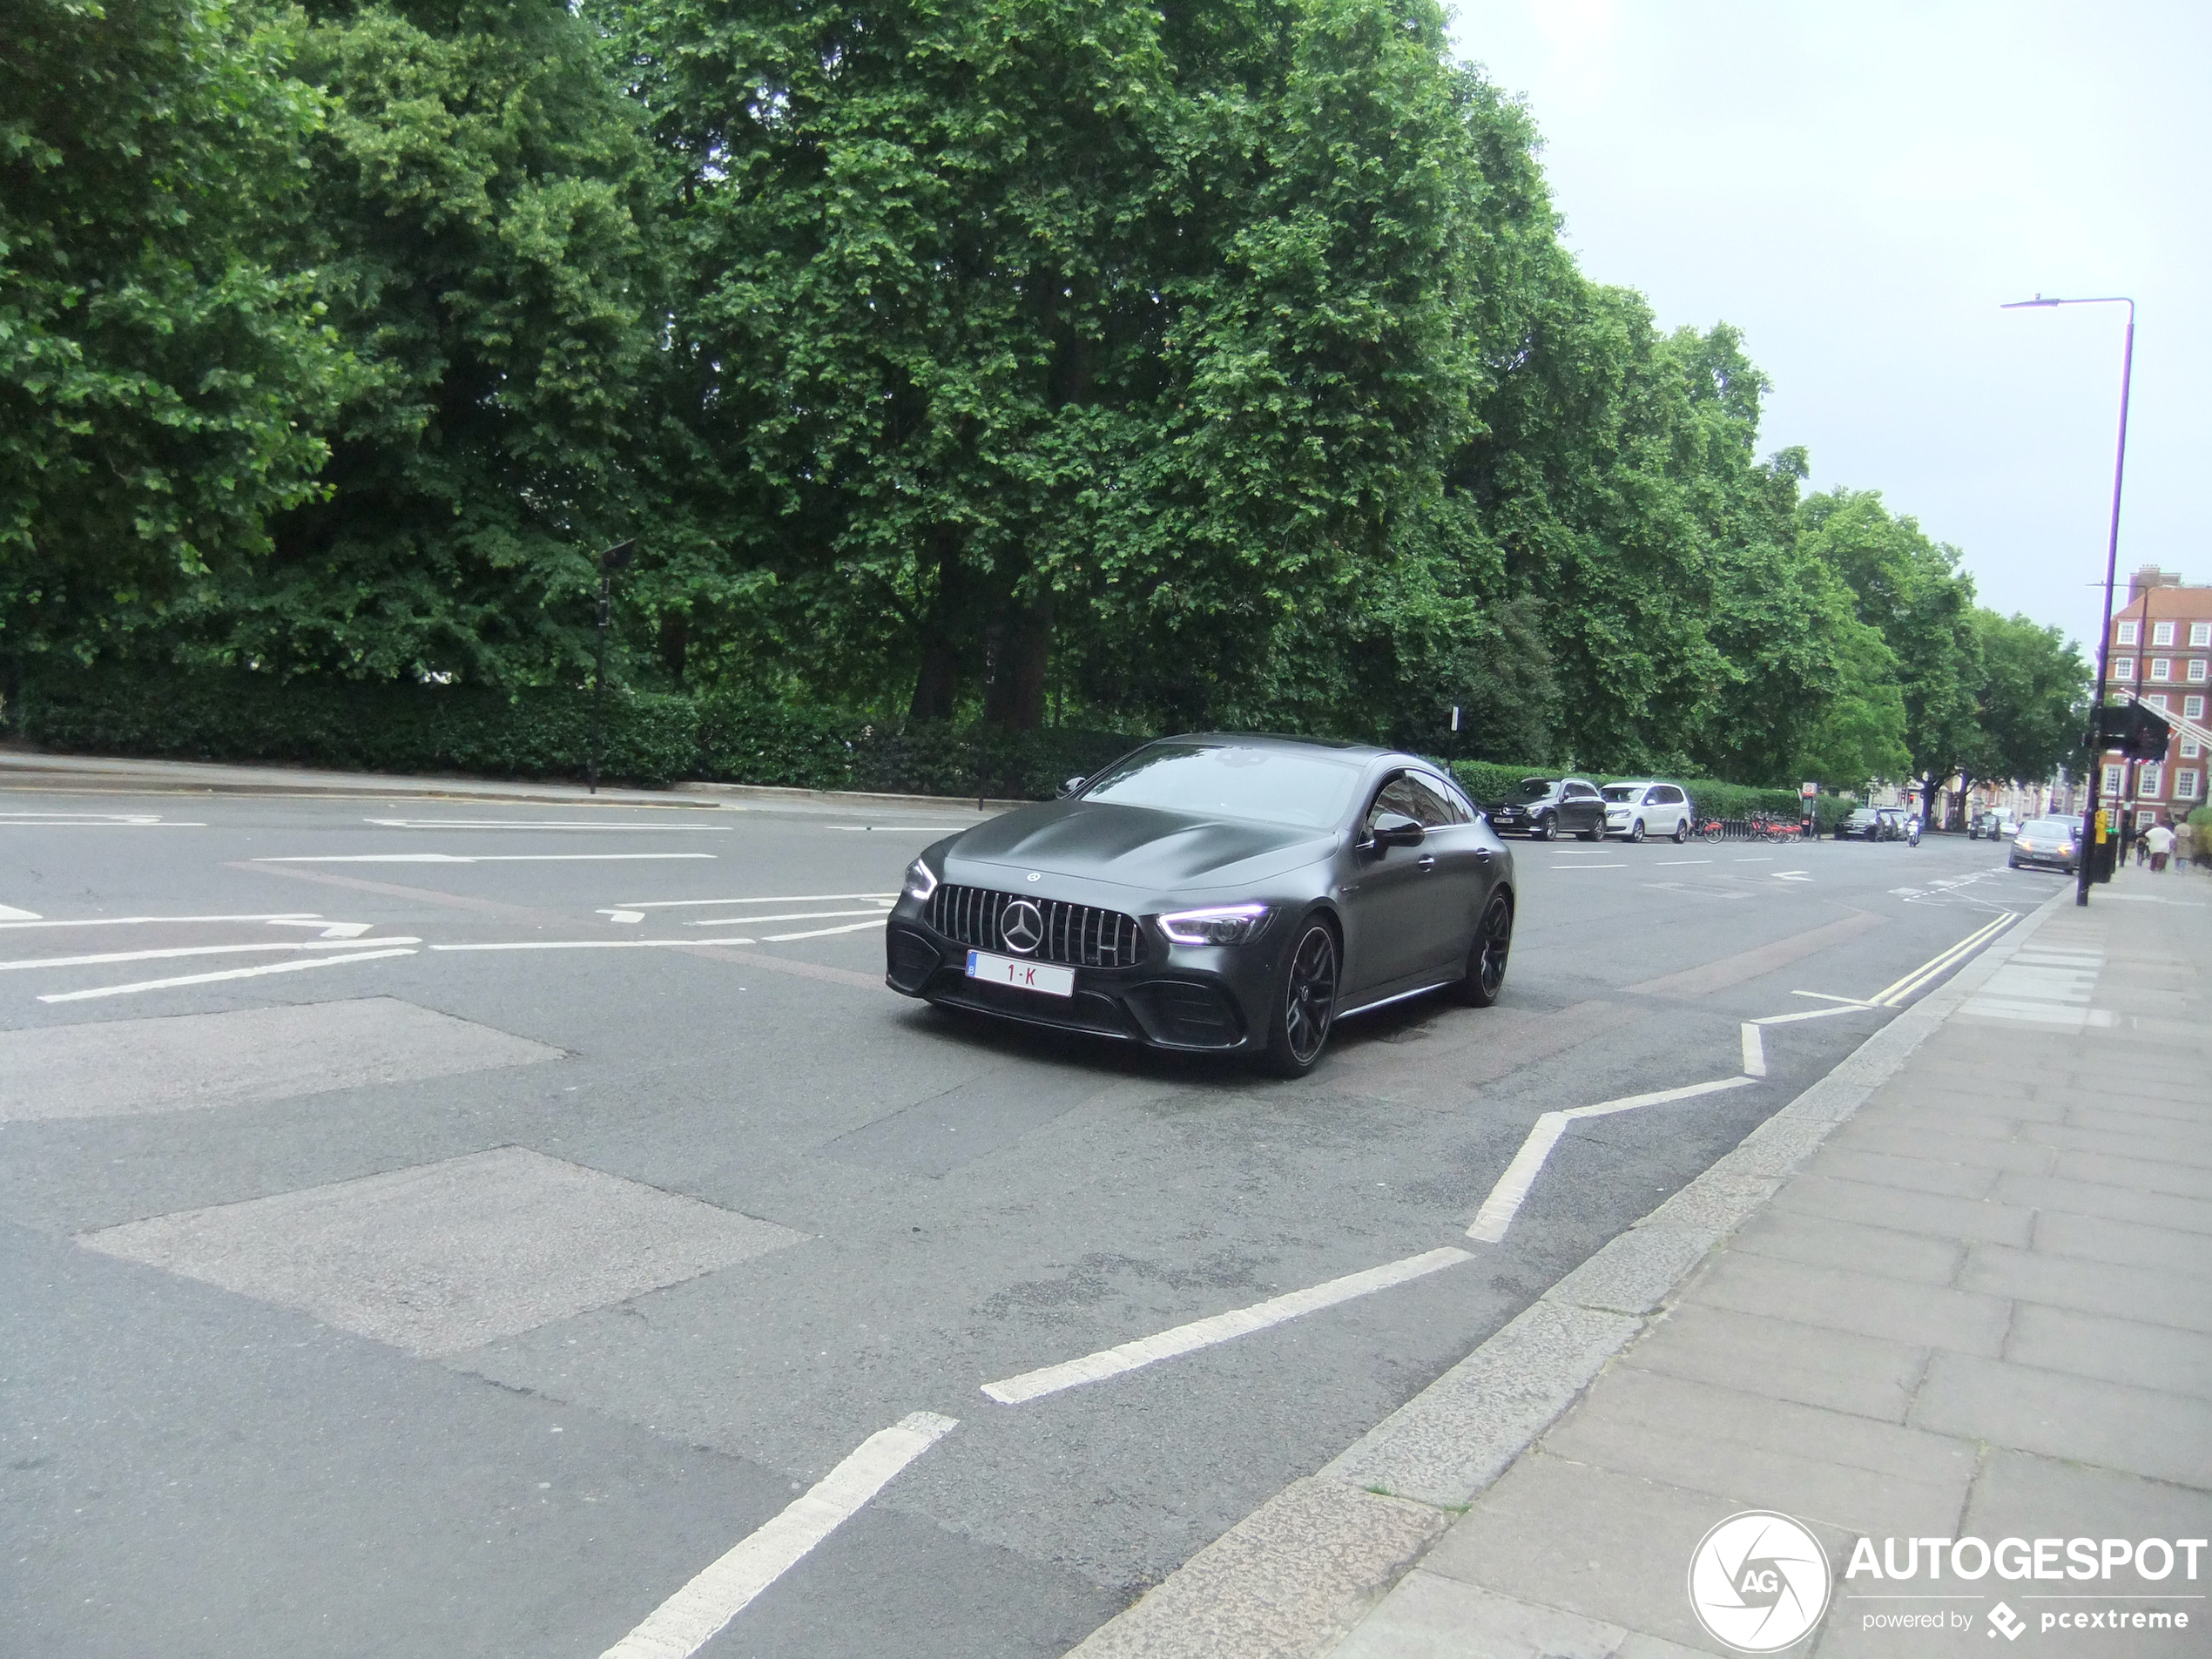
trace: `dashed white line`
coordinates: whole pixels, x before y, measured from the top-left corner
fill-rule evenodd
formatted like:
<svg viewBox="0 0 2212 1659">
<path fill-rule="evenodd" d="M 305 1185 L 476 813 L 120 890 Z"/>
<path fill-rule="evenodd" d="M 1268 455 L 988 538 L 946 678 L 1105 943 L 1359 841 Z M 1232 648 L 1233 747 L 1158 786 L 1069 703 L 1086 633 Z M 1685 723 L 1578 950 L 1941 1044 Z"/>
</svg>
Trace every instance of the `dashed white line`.
<svg viewBox="0 0 2212 1659">
<path fill-rule="evenodd" d="M 1568 1125 L 1575 1121 L 1747 1086 L 1757 1080 L 1748 1076 L 1736 1076 L 1625 1097 L 1568 1110 L 1548 1112 L 1538 1118 L 1518 1152 L 1484 1201 L 1467 1235 L 1480 1242 L 1501 1241 L 1553 1148 Z"/>
<path fill-rule="evenodd" d="M 1746 1022 L 1741 1025 L 1742 1066 L 1745 1076 L 1763 1078 L 1767 1073 L 1761 1032 L 1757 1024 Z"/>
<path fill-rule="evenodd" d="M 428 830 L 591 830 L 617 832 L 631 829 L 714 829 L 721 826 L 714 824 L 663 821 L 648 822 L 636 819 L 565 820 L 428 819 L 401 818 L 366 818 L 362 822 L 383 827 Z"/>
<path fill-rule="evenodd" d="M 259 858 L 248 861 L 255 863 L 470 864 L 491 862 L 599 861 L 627 861 L 715 859 L 717 855 L 705 853 L 658 853 L 511 855 L 460 855 L 439 853 L 338 855 L 295 855 Z"/>
<path fill-rule="evenodd" d="M 417 954 L 411 948 L 291 961 L 248 968 L 42 995 L 37 1000 L 48 1003 L 59 1003 L 336 966 Z"/>
<path fill-rule="evenodd" d="M 1111 1377 L 1251 1333 L 1320 1309 L 1406 1282 L 1472 1258 L 1470 1252 L 1453 1247 L 1444 1247 L 1182 1325 L 1097 1352 L 986 1385 L 981 1392 L 999 1403 L 1014 1405 Z"/>
<path fill-rule="evenodd" d="M 1575 863 L 1570 864 L 1554 863 L 1545 867 L 1548 869 L 1557 870 L 1572 869 L 1617 869 L 1628 867 L 1624 863 Z"/>
<path fill-rule="evenodd" d="M 833 927 L 762 936 L 765 942 L 781 942 L 865 931 L 886 925 L 887 917 L 879 917 L 874 921 Z"/>
<path fill-rule="evenodd" d="M 601 1659 L 686 1659 L 716 1635 L 733 1617 L 861 1507 L 914 1460 L 957 1426 L 957 1420 L 921 1411 L 873 1435 L 809 1491 L 691 1579 L 619 1642 L 602 1654 Z"/>
<path fill-rule="evenodd" d="M 940 824 L 927 826 L 872 826 L 830 825 L 822 826 L 831 830 L 846 832 L 913 833 L 939 831 L 951 833 L 966 826 L 958 825 Z"/>
<path fill-rule="evenodd" d="M 769 914 L 746 914 L 687 922 L 684 925 L 697 927 L 712 927 L 738 925 L 750 925 L 795 920 L 826 920 L 860 916 L 885 917 L 888 904 L 885 907 L 866 910 L 853 909 Z"/>
<path fill-rule="evenodd" d="M 752 940 L 724 938 L 711 941 L 695 941 L 685 939 L 647 939 L 511 941 L 433 945 L 428 948 L 435 952 L 469 952 L 659 948 L 698 948 L 715 944 L 751 944 Z"/>
<path fill-rule="evenodd" d="M 1709 865 L 1715 861 L 1710 859 L 1698 859 L 1681 860 L 1657 860 L 1654 862 L 1657 867 L 1671 867 Z"/>
<path fill-rule="evenodd" d="M 173 948 L 57 957 L 47 957 L 0 961 L 0 972 L 107 965 L 125 962 L 226 954 L 328 951 L 352 948 L 350 941 L 288 941 Z M 376 945 L 418 945 L 421 940 L 413 937 L 395 937 L 366 941 Z"/>
<path fill-rule="evenodd" d="M 678 907 L 699 907 L 727 906 L 834 902 L 864 900 L 895 900 L 897 894 L 887 892 L 850 892 L 835 894 L 651 901 L 624 901 L 617 907 L 624 912 Z M 597 914 L 610 914 L 614 913 L 603 910 Z"/>
<path fill-rule="evenodd" d="M 218 922 L 311 922 L 321 921 L 317 913 L 266 913 L 246 914 L 165 916 L 139 916 L 57 920 L 36 919 L 0 921 L 0 928 L 51 928 Z M 28 919 L 31 913 L 17 913 Z"/>
</svg>

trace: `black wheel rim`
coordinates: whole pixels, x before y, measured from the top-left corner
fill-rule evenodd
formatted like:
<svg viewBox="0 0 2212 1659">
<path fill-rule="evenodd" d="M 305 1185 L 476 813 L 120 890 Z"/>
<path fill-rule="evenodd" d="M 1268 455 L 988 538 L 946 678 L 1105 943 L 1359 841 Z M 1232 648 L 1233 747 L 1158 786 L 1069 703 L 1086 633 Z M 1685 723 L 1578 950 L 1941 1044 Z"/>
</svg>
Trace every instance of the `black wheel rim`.
<svg viewBox="0 0 2212 1659">
<path fill-rule="evenodd" d="M 1512 927 L 1512 910 L 1509 901 L 1501 894 L 1494 896 L 1485 914 L 1480 937 L 1478 966 L 1479 982 L 1486 997 L 1494 997 L 1500 988 L 1506 973 L 1510 948 Z"/>
<path fill-rule="evenodd" d="M 1310 927 L 1295 948 L 1288 977 L 1285 1010 L 1285 1032 L 1290 1052 L 1300 1065 L 1310 1062 L 1318 1053 L 1327 1035 L 1332 1015 L 1337 978 L 1334 939 L 1325 926 Z"/>
</svg>

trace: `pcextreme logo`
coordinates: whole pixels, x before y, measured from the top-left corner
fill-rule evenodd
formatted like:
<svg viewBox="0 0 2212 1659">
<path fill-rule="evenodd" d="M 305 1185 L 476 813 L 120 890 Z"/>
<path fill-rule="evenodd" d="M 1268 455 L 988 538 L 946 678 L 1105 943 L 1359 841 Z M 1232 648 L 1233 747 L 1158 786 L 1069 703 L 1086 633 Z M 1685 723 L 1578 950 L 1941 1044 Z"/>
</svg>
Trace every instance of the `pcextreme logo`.
<svg viewBox="0 0 2212 1659">
<path fill-rule="evenodd" d="M 1830 1566 L 1817 1539 L 1797 1520 L 1775 1512 L 1745 1511 L 1722 1521 L 1707 1533 L 1691 1556 L 1688 1588 L 1692 1609 L 1707 1632 L 1723 1645 L 1745 1653 L 1770 1654 L 1796 1642 L 1815 1627 L 1827 1607 L 1831 1582 Z"/>
</svg>

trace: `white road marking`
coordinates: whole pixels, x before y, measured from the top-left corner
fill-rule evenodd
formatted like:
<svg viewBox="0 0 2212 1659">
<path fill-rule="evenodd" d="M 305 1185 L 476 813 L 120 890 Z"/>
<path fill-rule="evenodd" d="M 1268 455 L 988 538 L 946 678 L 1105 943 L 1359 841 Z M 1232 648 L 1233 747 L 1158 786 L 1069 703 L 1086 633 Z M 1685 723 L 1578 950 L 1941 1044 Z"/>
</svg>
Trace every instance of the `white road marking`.
<svg viewBox="0 0 2212 1659">
<path fill-rule="evenodd" d="M 1758 1024 L 1746 1022 L 1741 1027 L 1742 1071 L 1748 1076 L 1764 1077 L 1767 1074 L 1761 1033 Z"/>
<path fill-rule="evenodd" d="M 1629 1096 L 1581 1108 L 1545 1113 L 1538 1118 L 1518 1152 L 1484 1201 L 1467 1233 L 1469 1238 L 1491 1244 L 1502 1239 L 1553 1148 L 1568 1125 L 1575 1121 L 1747 1086 L 1757 1079 L 1739 1076 L 1697 1084 Z"/>
<path fill-rule="evenodd" d="M 773 914 L 747 914 L 691 921 L 683 924 L 696 927 L 711 927 L 735 925 L 746 925 L 795 920 L 826 920 L 861 916 L 884 916 L 887 908 L 887 900 L 884 907 L 867 910 L 847 909 L 820 912 L 787 913 Z"/>
<path fill-rule="evenodd" d="M 721 906 L 829 902 L 864 900 L 896 900 L 896 893 L 875 892 L 740 898 L 705 899 L 654 901 L 624 901 L 619 907 L 624 911 L 679 907 L 698 907 Z M 613 914 L 604 910 L 598 914 Z"/>
<path fill-rule="evenodd" d="M 610 909 L 600 911 L 612 923 L 631 924 L 641 923 L 645 918 L 640 910 Z"/>
<path fill-rule="evenodd" d="M 374 924 L 363 922 L 326 923 L 320 919 L 301 920 L 279 918 L 270 920 L 270 926 L 320 929 L 320 938 L 343 940 L 355 939 L 372 929 Z"/>
<path fill-rule="evenodd" d="M 1444 1247 L 1179 1326 L 1077 1359 L 986 1385 L 981 1392 L 999 1403 L 1013 1405 L 1099 1380 L 1271 1327 L 1301 1315 L 1401 1284 L 1472 1258 L 1470 1252 L 1453 1247 Z"/>
<path fill-rule="evenodd" d="M 848 832 L 914 833 L 934 831 L 954 832 L 966 826 L 955 824 L 938 824 L 927 826 L 831 825 L 821 826 L 831 830 Z"/>
<path fill-rule="evenodd" d="M 957 1420 L 921 1411 L 873 1435 L 802 1496 L 691 1579 L 617 1643 L 601 1655 L 601 1659 L 686 1659 L 715 1636 L 734 1616 L 860 1508 L 905 1467 L 958 1425 Z"/>
<path fill-rule="evenodd" d="M 473 864 L 489 862 L 586 861 L 622 861 L 715 859 L 718 855 L 704 853 L 667 853 L 510 855 L 460 855 L 435 853 L 415 853 L 343 855 L 296 855 L 253 859 L 249 862 L 354 863 L 378 864 Z"/>
<path fill-rule="evenodd" d="M 1812 880 L 1809 873 L 1801 871 L 1773 872 L 1769 873 L 1774 879 L 1796 881 L 1809 881 Z"/>
<path fill-rule="evenodd" d="M 1730 861 L 1738 862 L 1770 862 L 1774 860 L 1771 855 L 1751 857 L 1735 857 Z"/>
<path fill-rule="evenodd" d="M 0 904 L 0 921 L 37 921 L 42 919 L 38 914 Z"/>
<path fill-rule="evenodd" d="M 172 923 L 233 922 L 261 921 L 273 923 L 291 921 L 318 922 L 321 920 L 316 913 L 282 913 L 226 915 L 143 916 L 61 920 L 0 921 L 0 927 L 46 928 L 146 925 Z"/>
<path fill-rule="evenodd" d="M 763 936 L 764 942 L 785 942 L 792 941 L 864 931 L 885 925 L 887 918 L 880 917 L 875 921 L 833 927 Z"/>
<path fill-rule="evenodd" d="M 57 1003 L 246 978 L 415 954 L 413 948 L 401 948 L 287 961 L 253 967 L 63 993 L 40 995 L 39 1001 Z"/>
<path fill-rule="evenodd" d="M 1793 995 L 1856 1007 L 1870 1007 L 1877 1005 L 1866 1001 L 1814 991 L 1797 989 L 1790 993 Z"/>
<path fill-rule="evenodd" d="M 581 820 L 547 820 L 435 819 L 397 818 L 367 818 L 363 822 L 380 826 L 412 829 L 504 830 L 508 829 L 618 830 L 635 828 L 708 829 L 720 826 L 713 824 L 693 824 L 678 821 L 645 822 L 626 819 Z"/>
<path fill-rule="evenodd" d="M 166 820 L 154 815 L 64 813 L 0 813 L 0 827 L 208 827 L 203 821 Z"/>
<path fill-rule="evenodd" d="M 1624 863 L 1581 863 L 1570 864 L 1554 863 L 1545 867 L 1551 869 L 1616 869 L 1628 867 Z"/>
<path fill-rule="evenodd" d="M 1656 861 L 1657 867 L 1668 867 L 1709 865 L 1715 860 L 1709 859 L 1682 860 L 1662 860 Z"/>
<path fill-rule="evenodd" d="M 431 945 L 432 951 L 448 952 L 698 947 L 707 944 L 748 944 L 755 942 L 749 939 L 718 939 L 711 941 L 676 939 L 637 939 L 499 942 Z"/>
<path fill-rule="evenodd" d="M 1876 1008 L 1878 1005 L 1841 999 L 1837 999 L 1839 1005 L 1784 1015 L 1765 1016 L 1750 1022 L 1759 1027 L 1791 1023 L 1834 1016 Z"/>
<path fill-rule="evenodd" d="M 1933 981 L 1959 964 L 2017 919 L 2016 913 L 2005 911 L 1960 941 L 1874 995 L 1869 1001 L 1878 1006 L 1896 1007 L 1914 992 L 1926 988 Z"/>
<path fill-rule="evenodd" d="M 172 959 L 221 954 L 323 951 L 349 948 L 336 942 L 306 941 L 297 942 L 232 944 L 106 953 L 75 956 L 0 961 L 0 971 L 105 965 L 131 961 Z M 418 937 L 395 937 L 366 941 L 376 945 L 416 945 L 421 942 Z"/>
</svg>

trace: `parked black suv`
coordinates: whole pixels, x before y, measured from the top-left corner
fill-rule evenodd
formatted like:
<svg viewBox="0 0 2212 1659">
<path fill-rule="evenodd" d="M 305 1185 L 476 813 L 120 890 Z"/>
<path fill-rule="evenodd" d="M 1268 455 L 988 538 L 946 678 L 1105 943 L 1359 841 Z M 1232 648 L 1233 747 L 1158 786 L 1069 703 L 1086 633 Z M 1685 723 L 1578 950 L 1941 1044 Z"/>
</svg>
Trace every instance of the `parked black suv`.
<svg viewBox="0 0 2212 1659">
<path fill-rule="evenodd" d="M 1501 833 L 1522 833 L 1540 840 L 1571 833 L 1587 840 L 1599 840 L 1604 833 L 1606 804 L 1598 788 L 1587 779 L 1577 778 L 1553 779 L 1533 777 L 1523 779 L 1513 798 L 1487 809 L 1494 828 Z"/>
</svg>

